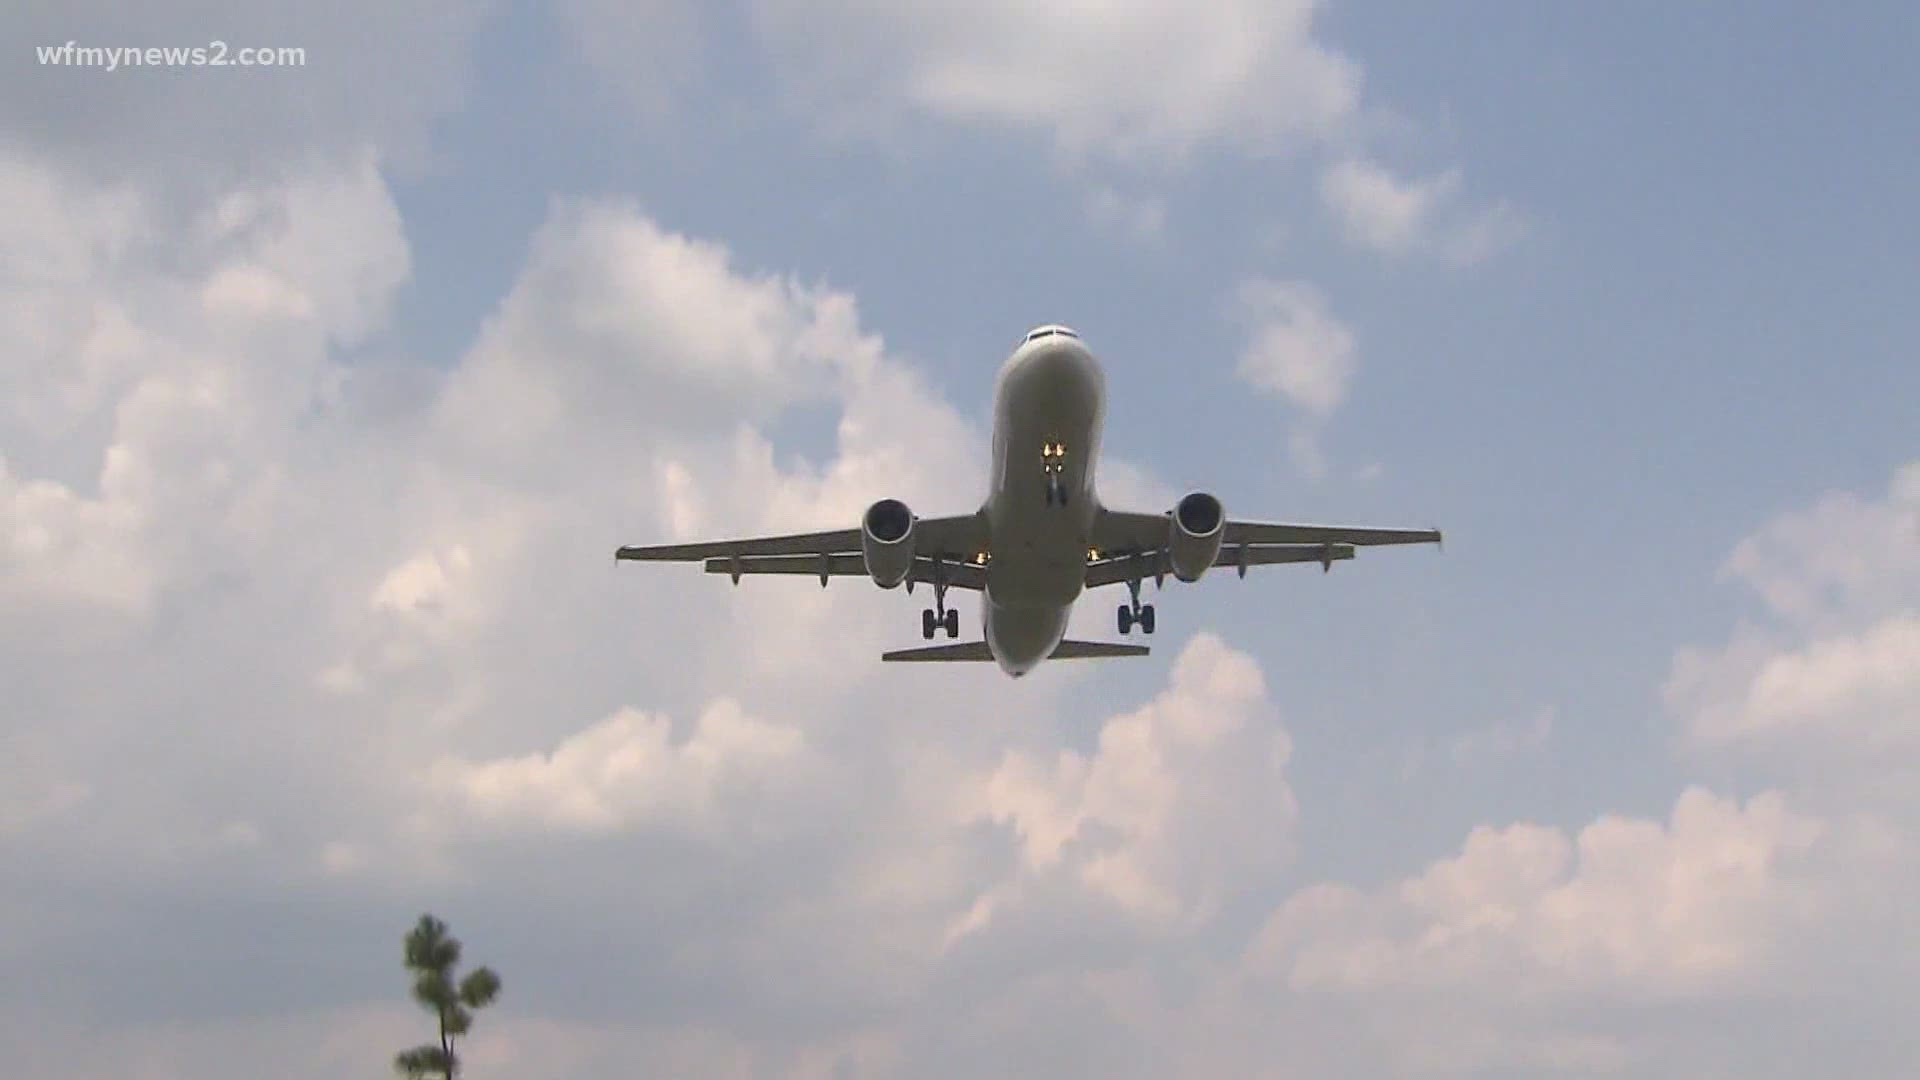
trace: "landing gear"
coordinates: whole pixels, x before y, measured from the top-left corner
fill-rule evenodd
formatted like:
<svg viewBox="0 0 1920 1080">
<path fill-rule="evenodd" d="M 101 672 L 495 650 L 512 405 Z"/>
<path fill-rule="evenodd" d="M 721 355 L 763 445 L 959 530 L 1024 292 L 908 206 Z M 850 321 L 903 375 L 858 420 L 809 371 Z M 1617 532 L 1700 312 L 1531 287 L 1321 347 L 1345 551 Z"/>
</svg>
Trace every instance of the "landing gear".
<svg viewBox="0 0 1920 1080">
<path fill-rule="evenodd" d="M 1117 624 L 1119 632 L 1123 636 L 1129 634 L 1134 625 L 1138 625 L 1144 634 L 1150 635 L 1154 633 L 1155 625 L 1155 610 L 1152 604 L 1141 605 L 1139 597 L 1141 582 L 1138 578 L 1128 581 L 1131 600 L 1130 604 L 1121 604 L 1117 610 Z"/>
<path fill-rule="evenodd" d="M 1138 625 L 1144 634 L 1152 635 L 1155 628 L 1155 608 L 1150 604 L 1140 606 L 1137 610 L 1124 604 L 1117 608 L 1117 626 L 1120 634 L 1125 635 L 1129 634 L 1134 626 Z"/>
<path fill-rule="evenodd" d="M 924 639 L 930 640 L 934 638 L 936 629 L 944 629 L 947 637 L 953 639 L 959 637 L 959 614 L 957 609 L 949 609 L 945 604 L 945 597 L 948 586 L 946 579 L 943 560 L 936 556 L 933 560 L 934 572 L 935 608 L 923 610 L 922 628 Z"/>
<path fill-rule="evenodd" d="M 1041 457 L 1044 471 L 1047 477 L 1046 498 L 1048 507 L 1065 507 L 1068 502 L 1068 493 L 1062 481 L 1066 451 L 1064 444 L 1050 440 L 1043 444 Z"/>
</svg>

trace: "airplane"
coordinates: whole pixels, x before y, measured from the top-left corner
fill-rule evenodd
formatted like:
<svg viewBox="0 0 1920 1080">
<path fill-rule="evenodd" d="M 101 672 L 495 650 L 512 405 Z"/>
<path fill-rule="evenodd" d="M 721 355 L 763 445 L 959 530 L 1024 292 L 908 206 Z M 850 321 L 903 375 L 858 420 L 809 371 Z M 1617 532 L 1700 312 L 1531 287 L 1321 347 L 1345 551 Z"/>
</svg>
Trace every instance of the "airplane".
<svg viewBox="0 0 1920 1080">
<path fill-rule="evenodd" d="M 1147 636 L 1156 630 L 1155 607 L 1141 602 L 1142 582 L 1152 577 L 1158 591 L 1168 574 L 1185 583 L 1197 582 L 1210 567 L 1233 567 L 1243 579 L 1249 566 L 1319 562 L 1324 573 L 1365 545 L 1441 543 L 1440 530 L 1229 521 L 1214 493 L 1186 493 L 1169 512 L 1112 511 L 1101 504 L 1094 483 L 1104 417 L 1105 383 L 1102 368 L 1076 331 L 1053 323 L 1029 331 L 1003 365 L 995 388 L 990 493 L 978 511 L 955 516 L 919 518 L 900 499 L 882 498 L 868 506 L 858 528 L 716 542 L 619 547 L 616 560 L 701 562 L 708 573 L 727 573 L 735 586 L 748 574 L 815 575 L 824 589 L 832 577 L 868 577 L 882 589 L 930 584 L 935 605 L 922 612 L 922 638 L 959 637 L 959 613 L 945 602 L 950 588 L 980 592 L 983 599 L 983 640 L 885 652 L 886 662 L 992 661 L 1014 679 L 1028 674 L 1044 660 L 1148 655 L 1148 646 L 1064 639 L 1071 608 L 1084 590 L 1125 583 L 1131 599 L 1117 608 L 1117 630 L 1124 637 L 1136 626 Z"/>
</svg>

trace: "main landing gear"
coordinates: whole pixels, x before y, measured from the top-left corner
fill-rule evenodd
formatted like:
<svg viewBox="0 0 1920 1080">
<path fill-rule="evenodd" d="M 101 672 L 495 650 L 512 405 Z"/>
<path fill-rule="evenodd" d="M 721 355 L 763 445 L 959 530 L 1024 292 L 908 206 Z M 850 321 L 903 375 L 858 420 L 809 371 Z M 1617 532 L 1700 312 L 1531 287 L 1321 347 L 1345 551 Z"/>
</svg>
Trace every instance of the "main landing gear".
<svg viewBox="0 0 1920 1080">
<path fill-rule="evenodd" d="M 948 586 L 945 575 L 943 560 L 936 556 L 933 561 L 934 573 L 935 608 L 923 610 L 922 630 L 924 639 L 933 640 L 937 628 L 944 629 L 947 637 L 953 639 L 959 637 L 959 614 L 957 610 L 946 608 L 945 597 Z"/>
<path fill-rule="evenodd" d="M 959 612 L 955 609 L 945 609 L 938 613 L 933 609 L 924 609 L 923 614 L 923 638 L 930 640 L 934 638 L 938 628 L 944 628 L 947 638 L 957 638 L 959 631 Z"/>
<path fill-rule="evenodd" d="M 1154 633 L 1155 625 L 1155 607 L 1150 604 L 1141 605 L 1140 599 L 1141 579 L 1135 578 L 1128 582 L 1130 594 L 1130 604 L 1121 604 L 1117 610 L 1117 625 L 1119 633 L 1124 636 L 1130 633 L 1134 625 L 1138 625 L 1144 634 L 1150 635 Z"/>
</svg>

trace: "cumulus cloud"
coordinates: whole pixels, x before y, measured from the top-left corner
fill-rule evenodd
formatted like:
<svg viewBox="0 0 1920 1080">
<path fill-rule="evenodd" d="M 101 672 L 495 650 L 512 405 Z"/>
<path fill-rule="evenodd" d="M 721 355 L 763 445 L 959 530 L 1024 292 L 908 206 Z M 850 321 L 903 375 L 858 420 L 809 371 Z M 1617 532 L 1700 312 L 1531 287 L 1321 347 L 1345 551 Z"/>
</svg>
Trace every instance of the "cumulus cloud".
<svg viewBox="0 0 1920 1080">
<path fill-rule="evenodd" d="M 1277 910 L 1256 945 L 1257 962 L 1294 985 L 1354 992 L 1392 987 L 1528 995 L 1572 992 L 1707 993 L 1762 970 L 1773 951 L 1820 911 L 1794 878 L 1796 864 L 1821 837 L 1821 823 L 1794 813 L 1778 792 L 1757 796 L 1743 805 L 1697 788 L 1681 794 L 1667 823 L 1608 816 L 1570 836 L 1558 829 L 1525 824 L 1474 830 L 1456 856 L 1437 862 L 1418 875 L 1371 894 L 1337 886 L 1306 889 Z"/>
<path fill-rule="evenodd" d="M 1920 515 L 1920 465 L 1909 464 L 1896 471 L 1883 499 L 1864 499 L 1849 493 L 1830 494 L 1808 509 L 1783 514 L 1737 546 L 1723 568 L 1723 578 L 1743 584 L 1764 602 L 1768 620 L 1742 625 L 1721 648 L 1689 648 L 1678 654 L 1664 694 L 1689 742 L 1699 748 L 1729 747 L 1829 773 L 1841 758 L 1863 766 L 1907 763 L 1920 744 L 1915 738 L 1920 711 Z"/>
<path fill-rule="evenodd" d="M 1242 283 L 1237 294 L 1238 311 L 1249 327 L 1249 340 L 1241 352 L 1237 372 L 1245 380 L 1260 389 L 1280 395 L 1308 415 L 1326 417 L 1344 401 L 1357 364 L 1354 334 L 1330 312 L 1324 293 L 1303 282 L 1260 279 Z"/>
<path fill-rule="evenodd" d="M 1041 134 L 1070 157 L 1093 155 L 1136 161 L 1180 156 L 1209 143 L 1257 151 L 1282 150 L 1324 137 L 1346 121 L 1359 105 L 1360 67 L 1313 36 L 1317 2 L 1213 4 L 1203 9 L 1110 2 L 1062 10 L 1001 1 L 964 8 L 794 3 L 766 0 L 754 6 L 754 23 L 780 71 L 798 93 L 842 122 L 871 128 L 904 113 Z"/>
<path fill-rule="evenodd" d="M 22 266 L 12 282 L 51 304 L 119 311 L 128 345 L 69 406 L 71 423 L 39 429 L 9 420 L 3 509 L 6 675 L 16 705 L 4 780 L 8 867 L 5 905 L 16 970 L 56 973 L 83 994 L 99 993 L 151 941 L 212 943 L 301 899 L 361 939 L 437 891 L 495 882 L 458 922 L 498 927 L 511 911 L 545 910 L 556 931 L 504 969 L 632 985 L 603 947 L 609 932 L 657 954 L 628 998 L 724 996 L 708 1045 L 673 1039 L 674 1024 L 620 1037 L 657 1060 L 887 1062 L 915 1037 L 899 1005 L 933 984 L 946 931 L 992 893 L 994 923 L 1033 932 L 1085 904 L 1133 903 L 1156 918 L 1199 918 L 1236 876 L 1187 832 L 1219 823 L 1225 803 L 1200 814 L 1196 784 L 1240 748 L 1249 779 L 1276 780 L 1285 753 L 1250 661 L 1213 642 L 1194 648 L 1165 699 L 1110 726 L 1115 740 L 1079 775 L 1036 773 L 1071 817 L 1073 874 L 1050 876 L 1032 896 L 998 887 L 1041 878 L 988 792 L 1009 751 L 1032 763 L 1062 760 L 1050 717 L 1075 673 L 1027 680 L 1017 696 L 991 670 L 926 673 L 962 681 L 905 705 L 873 655 L 904 619 L 895 593 L 764 587 L 734 594 L 699 572 L 629 575 L 608 557 L 617 542 L 699 525 L 730 533 L 847 522 L 878 492 L 929 506 L 977 490 L 981 437 L 864 329 L 845 294 L 735 268 L 724 249 L 673 234 L 620 204 L 560 204 L 493 319 L 416 407 L 369 407 L 341 348 L 376 332 L 409 263 L 385 183 L 371 165 L 238 189 L 187 220 L 130 215 L 122 242 L 94 244 L 86 268 Z M 125 1023 L 124 1054 L 152 1053 L 157 1028 L 295 983 L 317 1008 L 276 1022 L 328 1026 L 392 974 L 387 963 L 318 965 L 291 944 L 238 966 L 202 965 L 190 991 L 103 1004 Z M 829 458 L 782 459 L 757 424 L 792 401 L 827 399 L 841 415 Z M 71 252 L 101 194 L 31 163 L 39 190 L 77 201 L 47 250 Z M 52 338 L 10 372 L 28 395 L 55 396 L 72 338 Z M 76 909 L 85 925 L 133 919 L 155 937 L 98 935 L 76 953 L 60 928 Z M 173 1044 L 191 1062 L 231 1032 L 188 1024 Z M 1158 490 L 1151 478 L 1121 467 L 1116 492 Z M 565 994 L 532 989 L 525 1008 L 564 1010 Z M 1291 796 L 1261 789 L 1281 827 Z M 914 454 L 931 434 L 962 453 Z M 709 335 L 702 314 L 742 332 Z"/>
<path fill-rule="evenodd" d="M 1302 417 L 1288 437 L 1296 466 L 1306 475 L 1315 479 L 1325 476 L 1328 467 L 1319 445 L 1319 432 L 1326 418 L 1345 400 L 1357 363 L 1354 332 L 1332 314 L 1323 292 L 1306 282 L 1251 278 L 1237 288 L 1230 311 L 1248 335 L 1239 355 L 1236 375 L 1257 389 L 1285 398 Z"/>
<path fill-rule="evenodd" d="M 1062 750 L 1049 762 L 1026 752 L 1009 752 L 985 783 L 982 816 L 1013 828 L 1028 873 L 1065 873 L 1133 915 L 1154 923 L 1194 923 L 1213 916 L 1230 891 L 1259 880 L 1289 856 L 1296 806 L 1283 772 L 1292 744 L 1276 722 L 1260 670 L 1249 655 L 1231 650 L 1216 636 L 1197 636 L 1176 660 L 1169 688 L 1145 707 L 1106 722 L 1091 755 Z M 969 930 L 985 920 L 1002 898 L 990 896 L 972 914 Z"/>
<path fill-rule="evenodd" d="M 711 811 L 719 785 L 732 780 L 753 782 L 761 765 L 780 765 L 801 751 L 800 732 L 747 717 L 735 702 L 721 699 L 708 707 L 686 739 L 675 742 L 670 719 L 628 708 L 565 739 L 550 752 L 476 762 L 454 757 L 434 764 L 428 783 L 453 799 L 461 810 L 481 822 L 606 831 L 657 814 L 694 819 Z"/>
<path fill-rule="evenodd" d="M 1458 209 L 1462 172 L 1455 167 L 1428 177 L 1402 179 L 1378 164 L 1351 157 L 1331 164 L 1320 174 L 1319 195 L 1351 243 L 1383 254 L 1401 256 L 1420 250 L 1435 250 L 1449 260 L 1464 265 L 1480 261 L 1516 241 L 1523 228 L 1518 212 L 1503 204 L 1476 211 Z"/>
<path fill-rule="evenodd" d="M 1345 160 L 1328 167 L 1321 176 L 1320 194 L 1352 240 L 1380 251 L 1395 253 L 1407 251 L 1422 237 L 1437 206 L 1453 197 L 1459 189 L 1460 171 L 1452 169 L 1429 178 L 1401 181 L 1375 164 L 1357 160 Z"/>
<path fill-rule="evenodd" d="M 10 968 L 37 998 L 0 1000 L 0 1037 L 27 1076 L 150 1068 L 195 1076 L 252 1070 L 262 1045 L 312 1048 L 288 1068 L 321 1076 L 380 1069 L 414 1019 L 366 1001 L 401 999 L 392 954 L 364 947 L 455 896 L 451 919 L 509 975 L 510 998 L 473 1046 L 473 1062 L 574 1076 L 619 1072 L 957 1075 L 1081 1067 L 1104 1075 L 1422 1070 L 1498 1062 L 1575 1070 L 1627 1063 L 1633 1019 L 1582 1013 L 1590 998 L 1726 1002 L 1739 980 L 1799 965 L 1798 987 L 1834 986 L 1820 952 L 1856 959 L 1906 924 L 1842 880 L 1897 881 L 1911 819 L 1804 799 L 1804 782 L 1742 800 L 1692 788 L 1664 821 L 1609 814 L 1576 832 L 1531 823 L 1476 830 L 1454 854 L 1384 887 L 1292 886 L 1291 745 L 1260 664 L 1213 634 L 1196 636 L 1169 673 L 1107 709 L 1081 670 L 1048 670 L 1014 690 L 990 670 L 918 671 L 910 692 L 873 655 L 911 621 L 897 594 L 772 581 L 735 592 L 695 569 L 613 567 L 618 541 L 846 524 L 880 492 L 944 513 L 977 494 L 983 435 L 872 333 L 845 291 L 743 266 L 722 244 L 676 234 L 628 202 L 560 201 L 474 344 L 397 403 L 349 353 L 381 334 L 412 262 L 379 156 L 355 151 L 283 163 L 183 206 L 44 154 L 5 156 L 0 329 L 11 349 L 0 429 L 0 666 L 11 705 L 0 777 L 0 900 Z M 1767 687 L 1776 714 L 1831 742 L 1908 692 L 1884 656 L 1904 648 L 1901 534 L 1917 486 L 1909 469 L 1883 500 L 1846 500 L 1761 535 L 1729 564 L 1766 594 L 1779 622 L 1738 638 L 1695 689 Z M 1310 418 L 1338 410 L 1353 372 L 1351 337 L 1309 289 L 1271 281 L 1253 293 L 1268 385 Z M 1221 127 L 1247 105 L 1233 92 L 1198 112 L 1135 97 L 1142 146 L 1281 141 L 1312 123 Z M 832 445 L 816 459 L 795 456 L 767 432 L 798 402 L 834 410 Z M 1025 123 L 1071 144 L 1129 150 L 1118 122 L 1068 106 Z M 934 97 L 944 116 L 1011 116 L 959 63 Z M 1164 486 L 1125 463 L 1106 474 L 1114 502 L 1166 505 Z M 1880 553 L 1858 566 L 1814 542 L 1838 526 Z M 1674 698 L 1684 723 L 1716 706 L 1688 689 Z M 1531 1005 L 1500 987 L 1550 989 Z"/>
</svg>

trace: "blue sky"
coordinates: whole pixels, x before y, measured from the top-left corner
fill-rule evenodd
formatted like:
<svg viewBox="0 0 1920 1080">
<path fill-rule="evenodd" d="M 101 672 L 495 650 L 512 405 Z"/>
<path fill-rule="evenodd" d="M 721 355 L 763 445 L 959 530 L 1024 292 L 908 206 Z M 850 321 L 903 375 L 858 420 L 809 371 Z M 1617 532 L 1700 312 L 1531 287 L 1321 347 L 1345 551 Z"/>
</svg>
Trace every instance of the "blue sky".
<svg viewBox="0 0 1920 1080">
<path fill-rule="evenodd" d="M 1897 779 L 1920 752 L 1916 311 L 1914 14 L 1906 8 L 1346 5 L 1092 6 L 1080 16 L 766 1 L 711 10 L 669 1 L 541 7 L 28 9 L 12 40 L 178 45 L 215 37 L 308 47 L 298 71 L 95 71 L 13 63 L 3 121 L 9 409 L 0 418 L 0 571 L 11 716 L 0 915 L 30 989 L 0 997 L 0 1043 L 43 1076 L 74 1060 L 203 1077 L 229 1040 L 325 1044 L 312 1075 L 380 1068 L 413 1028 L 387 948 L 423 906 L 441 912 L 508 976 L 498 1027 L 475 1038 L 473 1074 L 660 1069 L 706 1075 L 1148 1074 L 1324 1075 L 1879 1074 L 1902 1057 L 1868 991 L 1910 992 L 1918 972 L 1887 943 L 1914 929 L 1868 882 L 1912 883 L 1919 812 Z M 1108 368 L 1107 501 L 1142 508 L 1203 488 L 1239 517 L 1444 527 L 1447 549 L 1372 551 L 1328 574 L 1288 567 L 1167 589 L 1151 660 L 1048 671 L 1015 689 L 990 670 L 882 671 L 872 654 L 912 636 L 918 598 L 609 565 L 617 543 L 835 525 L 882 496 L 937 515 L 977 504 L 993 373 L 1028 326 L 1074 325 Z M 237 926 L 256 962 L 207 964 L 177 998 L 110 985 L 116 949 L 156 987 Z M 1085 627 L 1108 634 L 1117 592 L 1083 600 Z M 1714 1034 L 1726 1022 L 1781 1032 L 1744 1049 Z"/>
</svg>

